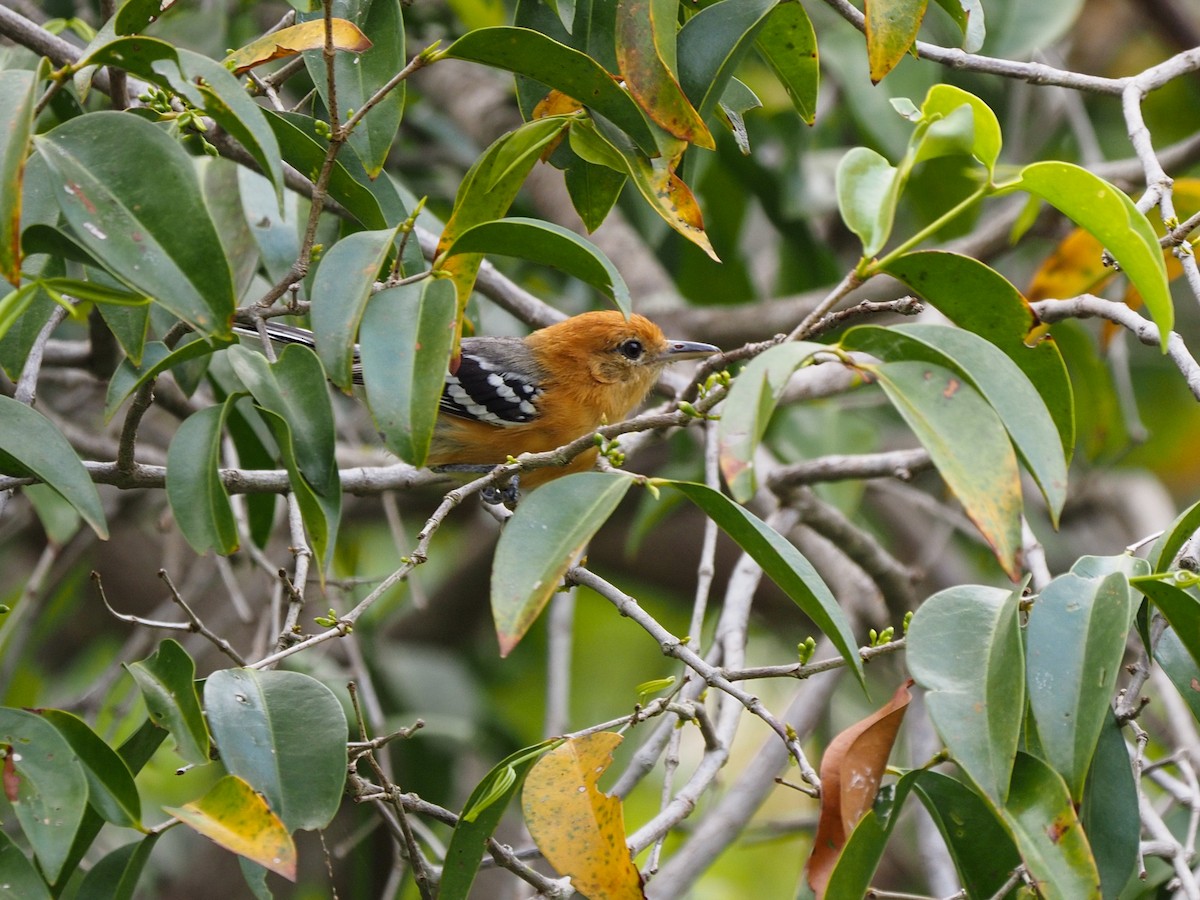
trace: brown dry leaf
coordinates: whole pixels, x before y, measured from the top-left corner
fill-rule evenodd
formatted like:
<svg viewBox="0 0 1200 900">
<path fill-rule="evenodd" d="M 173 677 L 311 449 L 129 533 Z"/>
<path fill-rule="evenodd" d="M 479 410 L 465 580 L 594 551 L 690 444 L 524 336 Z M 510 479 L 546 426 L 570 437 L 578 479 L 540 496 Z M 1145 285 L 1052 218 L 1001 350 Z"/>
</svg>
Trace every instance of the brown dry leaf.
<svg viewBox="0 0 1200 900">
<path fill-rule="evenodd" d="M 841 850 L 858 822 L 873 804 L 893 745 L 911 697 L 909 689 L 913 682 L 908 678 L 884 707 L 843 731 L 831 741 L 823 756 L 819 773 L 822 785 L 821 810 L 812 853 L 808 863 L 808 882 L 820 900 Z"/>
<path fill-rule="evenodd" d="M 266 35 L 231 53 L 223 62 L 237 75 L 270 61 L 294 55 L 304 51 L 324 48 L 325 28 L 323 19 L 316 19 Z M 333 44 L 336 50 L 355 52 L 362 52 L 372 47 L 372 42 L 349 20 L 334 18 L 331 24 Z"/>
<path fill-rule="evenodd" d="M 621 734 L 601 732 L 568 741 L 542 758 L 529 772 L 522 793 L 522 806 L 526 824 L 535 843 L 546 859 L 559 872 L 570 877 L 576 890 L 591 900 L 640 900 L 644 897 L 640 875 L 630 856 L 626 843 L 622 808 L 619 800 L 601 792 L 596 787 L 598 779 L 611 763 L 613 750 L 622 742 Z"/>
</svg>

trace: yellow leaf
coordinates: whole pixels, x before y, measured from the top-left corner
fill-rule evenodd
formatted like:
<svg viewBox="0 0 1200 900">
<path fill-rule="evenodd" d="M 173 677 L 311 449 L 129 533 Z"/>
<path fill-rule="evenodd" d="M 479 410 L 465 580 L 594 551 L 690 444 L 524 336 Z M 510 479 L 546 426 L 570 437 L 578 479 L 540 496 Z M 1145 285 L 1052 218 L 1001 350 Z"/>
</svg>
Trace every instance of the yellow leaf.
<svg viewBox="0 0 1200 900">
<path fill-rule="evenodd" d="M 323 49 L 325 41 L 325 25 L 323 19 L 316 19 L 266 35 L 231 53 L 223 62 L 237 74 L 276 59 L 284 58 L 308 50 Z M 371 48 L 372 43 L 351 21 L 336 18 L 330 23 L 334 49 L 359 53 Z"/>
<path fill-rule="evenodd" d="M 599 791 L 596 786 L 599 776 L 611 765 L 613 751 L 623 740 L 618 733 L 602 732 L 568 741 L 539 760 L 527 777 L 522 793 L 522 806 L 528 831 L 546 859 L 561 873 L 570 877 L 576 890 L 591 900 L 642 900 L 644 896 L 640 876 L 626 845 L 621 801 Z"/>
<path fill-rule="evenodd" d="M 871 81 L 876 84 L 896 66 L 913 45 L 926 10 L 927 0 L 866 0 L 864 9 L 865 21 L 865 32 Z"/>
<path fill-rule="evenodd" d="M 296 848 L 286 827 L 265 801 L 247 782 L 233 775 L 226 775 L 198 800 L 180 807 L 164 807 L 165 811 L 224 848 L 244 857 L 294 882 L 296 878 Z"/>
</svg>

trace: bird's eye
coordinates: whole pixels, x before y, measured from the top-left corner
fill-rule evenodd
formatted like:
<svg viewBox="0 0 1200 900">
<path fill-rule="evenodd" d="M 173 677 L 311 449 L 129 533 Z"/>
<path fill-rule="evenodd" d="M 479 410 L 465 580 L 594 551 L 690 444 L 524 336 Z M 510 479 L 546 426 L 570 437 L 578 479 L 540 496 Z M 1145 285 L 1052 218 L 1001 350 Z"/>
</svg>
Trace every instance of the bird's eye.
<svg viewBox="0 0 1200 900">
<path fill-rule="evenodd" d="M 618 352 L 628 359 L 635 361 L 641 358 L 644 353 L 644 347 L 641 341 L 637 339 L 629 339 L 620 343 L 616 348 Z"/>
</svg>

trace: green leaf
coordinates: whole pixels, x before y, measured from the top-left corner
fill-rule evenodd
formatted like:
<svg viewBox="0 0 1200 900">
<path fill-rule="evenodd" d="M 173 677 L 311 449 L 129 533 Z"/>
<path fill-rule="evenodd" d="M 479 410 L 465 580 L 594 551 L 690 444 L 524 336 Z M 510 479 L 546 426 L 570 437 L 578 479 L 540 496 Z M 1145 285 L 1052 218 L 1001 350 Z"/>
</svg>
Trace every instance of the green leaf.
<svg viewBox="0 0 1200 900">
<path fill-rule="evenodd" d="M 847 350 L 862 350 L 885 360 L 919 360 L 950 369 L 968 381 L 999 416 L 1019 455 L 1041 489 L 1053 524 L 1057 527 L 1059 515 L 1065 502 L 1067 487 L 1067 464 L 1056 427 L 1038 393 L 1017 365 L 994 345 L 968 331 L 939 325 L 903 324 L 889 327 L 861 326 L 852 329 L 843 336 L 841 344 Z"/>
<path fill-rule="evenodd" d="M 437 247 L 438 260 L 434 267 L 454 281 L 460 311 L 465 308 L 471 294 L 482 256 L 478 254 L 460 254 L 444 259 L 444 251 L 465 231 L 473 226 L 502 217 L 507 211 L 538 157 L 549 144 L 559 138 L 567 123 L 566 118 L 555 116 L 529 122 L 496 140 L 472 166 L 460 184 L 455 200 L 453 211 L 444 228 Z"/>
<path fill-rule="evenodd" d="M 1139 817 L 1137 787 L 1133 776 L 1129 752 L 1120 726 L 1109 708 L 1106 714 L 1089 772 L 1079 812 L 1080 820 L 1096 861 L 1104 900 L 1115 900 L 1136 870 L 1140 844 L 1141 822 Z"/>
<path fill-rule="evenodd" d="M 238 193 L 247 226 L 257 248 L 268 278 L 273 282 L 280 280 L 300 254 L 301 238 L 305 224 L 300 218 L 299 195 L 292 191 L 285 191 L 281 204 L 270 184 L 263 176 L 243 166 L 237 166 Z"/>
<path fill-rule="evenodd" d="M 136 365 L 128 359 L 123 359 L 110 380 L 105 403 L 105 422 L 110 421 L 124 402 L 145 383 L 163 373 L 183 363 L 209 355 L 215 351 L 236 344 L 236 338 L 216 339 L 212 344 L 201 340 L 192 340 L 171 349 L 161 342 L 148 342 L 144 346 L 140 365 Z"/>
<path fill-rule="evenodd" d="M 1026 631 L 1026 683 L 1042 749 L 1048 762 L 1062 775 L 1076 804 L 1082 799 L 1085 780 L 1114 690 L 1124 652 L 1131 614 L 1129 592 L 1125 575 L 1116 571 L 1101 579 L 1068 574 L 1055 578 L 1040 594 L 1034 605 Z"/>
<path fill-rule="evenodd" d="M 0 829 L 0 899 L 5 900 L 51 900 L 52 896 L 39 872 L 5 832 Z"/>
<path fill-rule="evenodd" d="M 1021 861 L 1013 841 L 983 798 L 961 782 L 940 772 L 930 770 L 923 772 L 914 789 L 944 839 L 968 896 L 973 897 L 993 897 Z"/>
<path fill-rule="evenodd" d="M 1099 895 L 1100 881 L 1091 850 L 1064 782 L 1046 763 L 1026 753 L 1018 753 L 1013 770 L 1011 788 L 1002 812 L 1011 829 L 1025 864 L 1030 874 L 1043 890 L 1047 899 L 1095 897 Z"/>
<path fill-rule="evenodd" d="M 694 195 L 663 159 L 650 160 L 622 142 L 618 145 L 601 134 L 594 123 L 577 119 L 572 121 L 570 129 L 570 145 L 572 150 L 588 162 L 606 166 L 627 175 L 652 209 L 672 228 L 697 246 L 715 261 L 720 262 L 704 230 L 703 219 Z"/>
<path fill-rule="evenodd" d="M 707 117 L 714 111 L 737 67 L 752 46 L 778 0 L 720 0 L 707 6 L 688 20 L 678 34 L 679 79 L 685 93 L 691 100 L 702 117 Z"/>
<path fill-rule="evenodd" d="M 864 9 L 867 50 L 871 82 L 877 84 L 902 60 L 914 43 L 927 7 L 927 0 L 865 0 Z"/>
<path fill-rule="evenodd" d="M 987 797 L 1000 806 L 1006 801 L 1025 708 L 1025 669 L 1018 617 L 1019 592 L 974 585 L 960 585 L 936 593 L 917 609 L 908 631 L 907 661 L 912 676 L 927 692 L 926 700 L 930 716 L 955 761 Z"/>
<path fill-rule="evenodd" d="M 396 229 L 354 233 L 337 242 L 322 259 L 313 282 L 311 316 L 318 354 L 328 378 L 348 393 L 353 385 L 352 368 L 354 343 L 364 309 L 396 236 Z"/>
<path fill-rule="evenodd" d="M 1160 330 L 1160 347 L 1166 352 L 1168 336 L 1174 324 L 1174 313 L 1163 254 L 1152 225 L 1124 192 L 1083 168 L 1062 161 L 1044 161 L 1025 166 L 1015 187 L 1040 197 L 1062 212 L 1103 244 L 1140 293 L 1152 318 Z"/>
<path fill-rule="evenodd" d="M 898 821 L 901 807 L 918 780 L 929 773 L 918 770 L 906 773 L 896 784 L 881 787 L 873 805 L 854 826 L 830 874 L 823 893 L 825 898 L 845 898 L 866 896 L 887 844 Z"/>
<path fill-rule="evenodd" d="M 323 683 L 298 672 L 230 669 L 215 671 L 205 682 L 204 699 L 209 722 L 225 768 L 263 794 L 289 830 L 323 828 L 331 821 L 339 806 L 346 775 L 347 724 L 343 708 L 333 693 Z"/>
<path fill-rule="evenodd" d="M 334 0 L 331 15 L 352 22 L 365 34 L 372 37 L 373 45 L 358 54 L 338 53 L 334 55 L 334 76 L 340 117 L 343 123 L 405 66 L 405 33 L 400 0 Z M 373 179 L 379 175 L 399 129 L 405 104 L 406 86 L 403 81 L 375 105 L 350 135 L 350 142 L 361 157 L 368 175 Z M 305 67 L 328 110 L 329 104 L 325 61 L 320 50 L 304 52 Z M 298 17 L 302 21 L 322 18 L 323 13 L 319 11 Z"/>
<path fill-rule="evenodd" d="M 1026 345 L 1026 339 L 1037 323 L 1031 307 L 1018 290 L 996 271 L 969 257 L 942 251 L 923 251 L 902 255 L 887 266 L 886 271 L 906 284 L 958 325 L 979 335 L 1005 352 L 1023 371 L 1037 390 L 1057 427 L 1065 455 L 1069 461 L 1075 442 L 1074 404 L 1071 385 L 1062 356 L 1052 339 L 1040 340 L 1034 348 Z"/>
<path fill-rule="evenodd" d="M 519 790 L 528 771 L 545 752 L 559 745 L 561 739 L 551 739 L 514 752 L 494 766 L 473 790 L 464 805 L 445 856 L 437 900 L 465 900 L 480 864 L 487 840 L 493 834 L 512 798 Z"/>
<path fill-rule="evenodd" d="M 235 302 L 231 272 L 217 233 L 204 204 L 195 170 L 186 152 L 160 129 L 135 115 L 103 111 L 72 119 L 35 141 L 59 182 L 58 200 L 77 240 L 119 278 L 146 294 L 207 336 L 228 336 Z M 170 192 L 160 189 L 164 182 L 172 185 Z M 178 228 L 180 221 L 189 223 L 186 229 Z M 144 177 L 154 171 L 155 179 Z"/>
<path fill-rule="evenodd" d="M 501 533 L 494 560 L 491 581 L 491 604 L 501 655 L 507 656 L 528 630 L 561 583 L 564 575 L 593 536 L 614 511 L 632 483 L 627 477 L 604 473 L 586 472 L 566 476 L 552 481 L 523 499 Z"/>
<path fill-rule="evenodd" d="M 472 30 L 457 40 L 444 51 L 445 56 L 477 62 L 523 75 L 566 94 L 603 116 L 625 132 L 645 154 L 652 155 L 658 152 L 654 134 L 637 104 L 603 67 L 586 54 L 566 46 L 538 32 L 524 28 L 502 26 Z"/>
<path fill-rule="evenodd" d="M 619 172 L 607 167 L 590 163 L 576 156 L 575 160 L 565 171 L 564 176 L 567 189 L 573 205 L 589 233 L 595 231 L 605 219 L 617 200 L 628 178 L 624 171 Z"/>
<path fill-rule="evenodd" d="M 976 53 L 981 49 L 986 33 L 984 13 L 980 0 L 935 0 L 950 16 L 963 34 L 964 38 L 962 49 L 968 53 Z"/>
<path fill-rule="evenodd" d="M 24 495 L 33 507 L 46 533 L 47 540 L 61 549 L 76 533 L 82 525 L 82 518 L 75 509 L 58 493 L 44 484 L 37 483 L 25 485 L 22 489 Z"/>
<path fill-rule="evenodd" d="M 366 308 L 361 331 L 362 376 L 371 413 L 386 446 L 404 460 L 416 466 L 424 465 L 432 439 L 455 333 L 457 304 L 454 285 L 445 279 L 425 279 L 420 282 L 387 289 L 372 297 Z"/>
<path fill-rule="evenodd" d="M 71 747 L 82 766 L 89 788 L 89 803 L 106 821 L 121 827 L 141 828 L 141 805 L 137 787 L 129 768 L 123 759 L 80 718 L 63 710 L 43 709 L 37 712 L 55 728 Z"/>
<path fill-rule="evenodd" d="M 40 413 L 11 398 L 0 395 L 0 470 L 8 474 L 26 475 L 31 473 L 55 490 L 75 508 L 101 539 L 107 539 L 108 531 L 103 508 L 94 484 L 75 452 L 60 431 Z"/>
<path fill-rule="evenodd" d="M 690 482 L 655 479 L 654 483 L 671 487 L 682 493 L 703 511 L 753 559 L 770 579 L 784 591 L 831 641 L 861 684 L 865 684 L 862 664 L 852 629 L 835 597 L 812 566 L 796 547 L 761 520 L 720 493 L 704 485 Z"/>
<path fill-rule="evenodd" d="M 23 316 L 39 293 L 41 287 L 35 282 L 29 282 L 10 292 L 0 300 L 0 337 L 4 336 Z"/>
<path fill-rule="evenodd" d="M 108 853 L 90 869 L 80 884 L 73 900 L 132 900 L 139 880 L 151 853 L 161 833 L 153 833 L 140 840 L 126 844 Z"/>
<path fill-rule="evenodd" d="M 397 226 L 408 218 L 408 213 L 390 178 L 370 180 L 352 145 L 343 147 L 333 168 L 329 183 L 329 196 L 345 207 L 366 229 L 380 229 Z M 317 121 L 311 117 L 293 113 L 279 113 L 267 110 L 264 115 L 275 134 L 285 161 L 315 181 L 328 151 L 328 138 L 319 134 Z"/>
<path fill-rule="evenodd" d="M 1200 502 L 1197 502 L 1180 514 L 1155 542 L 1149 557 L 1153 567 L 1152 572 L 1159 573 L 1169 571 L 1175 563 L 1175 559 L 1188 541 L 1200 528 Z"/>
<path fill-rule="evenodd" d="M 816 34 L 803 5 L 795 0 L 786 0 L 775 5 L 756 38 L 756 47 L 786 90 L 797 112 L 806 124 L 812 125 L 815 121 L 820 72 Z"/>
<path fill-rule="evenodd" d="M 46 70 L 41 65 L 38 72 L 13 69 L 0 71 L 0 276 L 17 286 L 21 278 L 21 247 L 20 242 L 22 185 L 26 161 L 29 155 L 37 90 Z"/>
<path fill-rule="evenodd" d="M 166 479 L 166 492 L 175 520 L 188 543 L 199 556 L 211 550 L 226 556 L 237 550 L 239 543 L 237 527 L 229 497 L 219 473 L 224 425 L 231 402 L 231 398 L 222 404 L 203 409 L 184 420 L 171 441 L 168 451 Z"/>
<path fill-rule="evenodd" d="M 341 485 L 336 464 L 333 414 L 323 370 L 315 354 L 305 346 L 288 345 L 272 365 L 262 355 L 241 346 L 230 347 L 226 352 L 236 374 L 253 396 L 277 443 L 322 572 L 330 565 L 341 514 Z"/>
<path fill-rule="evenodd" d="M 892 228 L 901 181 L 898 170 L 877 152 L 865 147 L 853 147 L 840 161 L 836 174 L 836 190 L 839 210 L 848 228 L 858 236 L 863 246 L 863 256 L 868 258 L 876 255 L 886 243 Z"/>
<path fill-rule="evenodd" d="M 195 664 L 185 650 L 174 640 L 166 639 L 161 642 L 157 650 L 146 659 L 129 664 L 123 664 L 133 677 L 143 695 L 151 720 L 171 733 L 176 743 L 176 752 L 186 761 L 195 765 L 201 765 L 209 761 L 209 741 L 208 732 L 195 687 Z"/>
<path fill-rule="evenodd" d="M 628 316 L 632 310 L 632 302 L 627 285 L 617 269 L 602 251 L 592 243 L 562 226 L 540 220 L 520 217 L 511 217 L 478 224 L 459 233 L 445 252 L 446 257 L 461 253 L 490 254 L 520 258 L 557 268 L 591 285 L 614 301 L 618 308 Z"/>
<path fill-rule="evenodd" d="M 79 301 L 122 306 L 144 306 L 152 300 L 143 293 L 130 291 L 96 282 L 63 277 L 38 279 L 41 287 L 58 300 L 61 295 L 66 295 Z"/>
<path fill-rule="evenodd" d="M 3 765 L 5 788 L 17 820 L 34 851 L 41 869 L 51 882 L 57 878 L 68 856 L 75 833 L 80 825 L 87 805 L 88 785 L 83 768 L 68 743 L 53 726 L 34 713 L 8 708 L 0 708 L 0 746 L 4 751 Z M 12 796 L 11 779 L 15 778 L 16 798 Z"/>
<path fill-rule="evenodd" d="M 1176 632 L 1171 628 L 1166 628 L 1154 648 L 1154 657 L 1183 699 L 1195 718 L 1200 722 L 1200 665 L 1194 660 Z"/>
<path fill-rule="evenodd" d="M 929 453 L 940 474 L 991 547 L 1005 572 L 1015 580 L 1020 570 L 1022 499 L 1017 461 L 1001 420 L 979 394 L 956 374 L 939 366 L 913 361 L 887 362 L 870 369 L 894 406 Z"/>
<path fill-rule="evenodd" d="M 990 175 L 993 171 L 1001 150 L 1002 136 L 997 117 L 987 104 L 973 94 L 948 84 L 937 84 L 930 89 L 921 107 L 922 114 L 927 119 L 939 116 L 945 119 L 966 105 L 970 108 L 972 122 L 971 137 L 967 150 L 986 167 Z M 955 3 L 959 0 L 947 0 Z"/>
<path fill-rule="evenodd" d="M 673 137 L 709 149 L 715 149 L 715 143 L 699 112 L 689 103 L 667 60 L 675 61 L 677 10 L 674 3 L 654 5 L 650 0 L 617 0 L 615 42 L 618 65 L 628 90 L 651 119 Z"/>
<path fill-rule="evenodd" d="M 1149 599 L 1157 608 L 1170 625 L 1194 661 L 1200 666 L 1200 600 L 1168 581 L 1159 580 L 1152 576 L 1144 578 L 1136 578 L 1131 581 L 1132 585 Z"/>
<path fill-rule="evenodd" d="M 754 457 L 781 395 L 793 373 L 816 353 L 828 350 L 826 346 L 810 342 L 793 342 L 770 348 L 757 356 L 739 373 L 722 408 L 722 414 L 718 424 L 719 462 L 722 473 L 735 500 L 746 503 L 755 495 L 757 484 Z"/>
</svg>

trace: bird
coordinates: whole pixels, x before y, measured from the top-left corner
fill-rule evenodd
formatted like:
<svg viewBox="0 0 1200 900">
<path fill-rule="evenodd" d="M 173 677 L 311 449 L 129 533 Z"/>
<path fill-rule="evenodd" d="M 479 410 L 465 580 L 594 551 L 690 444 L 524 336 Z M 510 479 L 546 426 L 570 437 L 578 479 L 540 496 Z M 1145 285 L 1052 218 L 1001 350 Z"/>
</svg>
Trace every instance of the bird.
<svg viewBox="0 0 1200 900">
<path fill-rule="evenodd" d="M 477 336 L 463 338 L 457 368 L 447 373 L 426 466 L 435 471 L 483 474 L 511 457 L 557 449 L 607 424 L 623 421 L 644 401 L 668 363 L 709 357 L 721 351 L 712 344 L 666 338 L 658 326 L 643 315 L 606 310 L 582 313 L 534 331 L 525 337 Z M 521 474 L 519 487 L 530 490 L 561 476 L 593 468 L 598 450 L 590 449 L 563 466 L 539 468 Z M 278 342 L 314 344 L 310 330 L 268 321 L 265 326 L 268 337 Z M 354 382 L 362 384 L 361 364 L 354 362 Z M 505 503 L 516 498 L 516 484 L 505 493 Z M 258 335 L 254 329 L 238 328 L 244 333 Z"/>
</svg>

